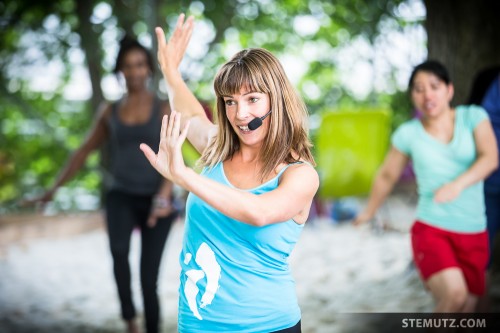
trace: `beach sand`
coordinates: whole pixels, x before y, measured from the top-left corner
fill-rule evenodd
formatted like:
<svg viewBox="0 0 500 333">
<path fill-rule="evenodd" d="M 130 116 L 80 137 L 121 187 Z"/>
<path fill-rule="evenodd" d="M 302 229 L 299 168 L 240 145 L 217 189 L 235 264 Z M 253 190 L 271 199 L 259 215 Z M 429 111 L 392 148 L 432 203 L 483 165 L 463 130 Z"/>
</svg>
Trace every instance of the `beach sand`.
<svg viewBox="0 0 500 333">
<path fill-rule="evenodd" d="M 110 255 L 102 217 L 98 212 L 49 216 L 27 215 L 1 218 L 0 227 L 0 332 L 26 332 L 124 332 L 112 271 Z M 392 313 L 431 312 L 433 308 L 432 298 L 424 288 L 411 264 L 410 240 L 408 231 L 413 219 L 415 203 L 412 195 L 392 195 L 385 205 L 378 221 L 384 221 L 388 229 L 368 225 L 357 228 L 348 223 L 339 223 L 324 217 L 316 217 L 307 223 L 290 260 L 291 269 L 296 282 L 297 292 L 302 313 L 302 328 L 304 333 L 327 333 L 359 331 L 361 317 L 349 318 L 352 313 Z M 176 332 L 176 327 L 179 268 L 178 260 L 184 226 L 180 219 L 173 225 L 164 254 L 159 281 L 159 289 L 162 317 L 162 332 Z M 132 237 L 130 260 L 132 268 L 133 290 L 140 321 L 142 319 L 142 308 L 138 275 L 140 236 L 136 230 Z"/>
</svg>

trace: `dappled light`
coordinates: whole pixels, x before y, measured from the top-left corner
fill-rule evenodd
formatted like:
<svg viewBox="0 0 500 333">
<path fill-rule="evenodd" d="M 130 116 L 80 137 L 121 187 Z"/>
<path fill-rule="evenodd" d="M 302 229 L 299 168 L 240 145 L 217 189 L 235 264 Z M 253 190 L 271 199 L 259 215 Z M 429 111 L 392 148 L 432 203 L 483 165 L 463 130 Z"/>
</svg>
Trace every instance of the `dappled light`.
<svg viewBox="0 0 500 333">
<path fill-rule="evenodd" d="M 362 332 L 363 320 L 352 320 L 344 315 L 386 313 L 432 313 L 435 303 L 412 260 L 412 230 L 420 194 L 412 157 L 394 148 L 393 132 L 408 121 L 422 119 L 423 110 L 434 106 L 423 96 L 418 110 L 407 85 L 414 66 L 430 58 L 443 63 L 451 74 L 454 92 L 450 107 L 466 104 L 474 73 L 488 66 L 499 65 L 500 43 L 500 1 L 379 0 L 375 1 L 343 0 L 334 1 L 260 0 L 137 1 L 123 0 L 81 1 L 75 0 L 9 0 L 0 2 L 0 208 L 0 332 L 18 333 L 27 332 L 126 332 L 113 275 L 113 265 L 105 205 L 109 188 L 115 185 L 112 148 L 109 139 L 113 134 L 107 106 L 121 108 L 135 83 L 151 93 L 152 99 L 137 99 L 126 115 L 130 123 L 123 122 L 123 129 L 140 128 L 147 134 L 160 132 L 162 115 L 172 115 L 167 99 L 174 85 L 168 86 L 168 75 L 160 69 L 155 27 L 162 27 L 168 40 L 174 31 L 180 12 L 195 17 L 195 28 L 177 71 L 201 104 L 208 119 L 207 123 L 190 123 L 191 131 L 221 126 L 217 113 L 214 77 L 224 63 L 242 49 L 263 48 L 273 53 L 307 107 L 307 127 L 320 184 L 308 214 L 302 209 L 307 224 L 289 260 L 302 316 L 302 333 Z M 166 197 L 150 197 L 147 224 L 155 209 L 164 209 L 158 218 L 171 218 L 173 222 L 165 247 L 158 281 L 161 332 L 177 332 L 179 285 L 179 253 L 183 248 L 187 193 L 181 186 L 172 185 Z M 392 192 L 373 217 L 366 213 L 370 193 L 390 148 L 396 150 L 394 169 L 401 167 Z M 152 60 L 137 72 L 114 71 L 122 39 L 130 36 L 152 54 Z M 137 304 L 138 323 L 145 324 L 140 281 L 141 228 L 135 225 L 131 230 L 132 293 Z M 133 139 L 124 155 L 125 173 L 138 181 L 133 190 L 139 190 L 150 175 L 138 167 L 159 162 L 144 156 Z M 95 140 L 88 144 L 92 149 L 79 169 L 52 193 L 50 187 L 58 181 L 58 174 L 97 127 Z M 207 148 L 208 135 L 201 144 L 182 143 L 179 155 L 196 174 L 201 172 L 199 147 Z M 479 309 L 500 311 L 498 243 L 491 277 L 490 303 Z M 290 127 L 297 126 L 288 107 L 283 108 L 289 119 L 269 112 L 264 128 L 271 132 L 286 122 Z M 129 111 L 150 104 L 158 118 L 146 118 Z M 252 128 L 242 123 L 231 128 L 231 137 L 239 125 L 241 136 L 251 137 Z M 149 144 L 155 155 L 158 150 L 157 133 Z M 290 103 L 285 94 L 268 103 Z M 225 100 L 221 109 L 223 115 L 229 108 Z M 165 177 L 151 169 L 162 183 Z M 297 139 L 280 134 L 274 138 Z"/>
</svg>

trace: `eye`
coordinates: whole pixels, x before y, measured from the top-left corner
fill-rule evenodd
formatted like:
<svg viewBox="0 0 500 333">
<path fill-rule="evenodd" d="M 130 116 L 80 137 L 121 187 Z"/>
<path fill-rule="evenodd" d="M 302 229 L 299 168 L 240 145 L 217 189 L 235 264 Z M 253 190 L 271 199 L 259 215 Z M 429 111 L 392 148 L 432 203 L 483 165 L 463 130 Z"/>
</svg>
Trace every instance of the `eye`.
<svg viewBox="0 0 500 333">
<path fill-rule="evenodd" d="M 233 100 L 227 99 L 229 100 L 225 100 L 225 105 L 227 106 L 231 106 L 235 104 L 234 100 Z"/>
<path fill-rule="evenodd" d="M 255 103 L 260 100 L 258 99 L 260 98 L 255 97 L 251 97 L 250 100 L 251 103 Z"/>
<path fill-rule="evenodd" d="M 432 84 L 431 86 L 433 90 L 436 90 L 440 88 L 440 84 Z"/>
</svg>

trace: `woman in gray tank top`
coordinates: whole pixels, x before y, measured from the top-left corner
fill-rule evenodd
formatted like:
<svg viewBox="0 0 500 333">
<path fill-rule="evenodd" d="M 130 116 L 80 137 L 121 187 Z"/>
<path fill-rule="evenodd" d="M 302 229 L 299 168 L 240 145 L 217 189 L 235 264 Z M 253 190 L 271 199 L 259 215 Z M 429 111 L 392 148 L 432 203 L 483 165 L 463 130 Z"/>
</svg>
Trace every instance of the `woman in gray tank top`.
<svg viewBox="0 0 500 333">
<path fill-rule="evenodd" d="M 70 179 L 81 169 L 90 153 L 105 144 L 109 146 L 110 160 L 110 169 L 106 176 L 106 219 L 115 276 L 122 313 L 128 332 L 140 332 L 135 319 L 136 312 L 132 298 L 130 268 L 128 258 L 132 231 L 138 226 L 141 231 L 141 286 L 144 302 L 144 312 L 146 331 L 150 333 L 158 333 L 159 323 L 159 303 L 157 293 L 157 282 L 159 267 L 165 243 L 172 223 L 177 215 L 171 203 L 172 195 L 172 183 L 159 175 L 144 158 L 139 148 L 140 143 L 156 144 L 160 133 L 162 116 L 170 114 L 168 103 L 159 100 L 146 86 L 154 70 L 153 62 L 149 51 L 136 41 L 128 38 L 123 38 L 116 62 L 115 72 L 119 78 L 123 76 L 127 92 L 119 101 L 112 103 L 103 102 L 86 139 L 82 144 L 71 156 L 52 187 L 42 196 L 34 201 L 45 202 L 51 200 L 57 189 Z"/>
</svg>

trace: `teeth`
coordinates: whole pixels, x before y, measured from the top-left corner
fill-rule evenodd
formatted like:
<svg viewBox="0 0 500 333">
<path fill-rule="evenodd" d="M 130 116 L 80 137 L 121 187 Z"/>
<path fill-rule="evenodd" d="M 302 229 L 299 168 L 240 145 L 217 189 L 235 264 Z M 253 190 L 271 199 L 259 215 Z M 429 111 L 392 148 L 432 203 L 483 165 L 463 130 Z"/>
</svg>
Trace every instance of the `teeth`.
<svg viewBox="0 0 500 333">
<path fill-rule="evenodd" d="M 249 131 L 251 130 L 247 127 L 249 126 L 238 126 L 241 130 L 245 131 Z"/>
</svg>

